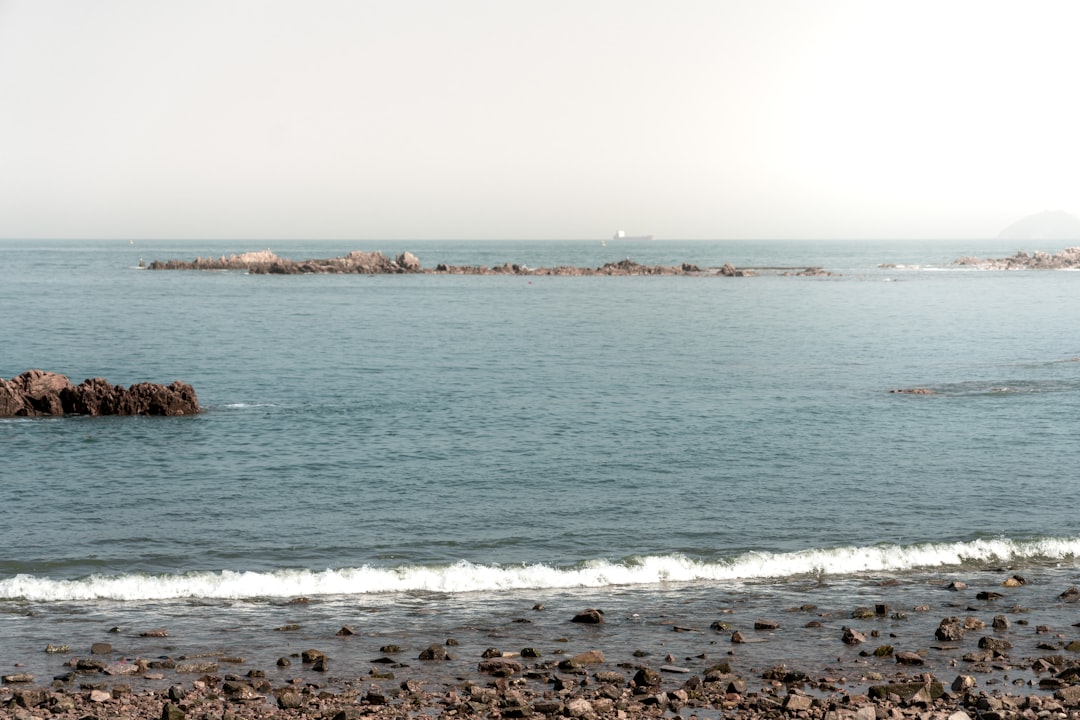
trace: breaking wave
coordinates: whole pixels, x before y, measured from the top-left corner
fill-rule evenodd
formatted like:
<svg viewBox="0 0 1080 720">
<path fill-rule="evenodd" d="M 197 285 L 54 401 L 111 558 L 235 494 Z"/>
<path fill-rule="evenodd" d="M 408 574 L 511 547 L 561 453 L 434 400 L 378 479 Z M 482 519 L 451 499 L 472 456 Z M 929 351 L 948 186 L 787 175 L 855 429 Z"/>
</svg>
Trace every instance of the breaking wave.
<svg viewBox="0 0 1080 720">
<path fill-rule="evenodd" d="M 750 552 L 722 561 L 695 560 L 680 554 L 636 557 L 620 562 L 593 560 L 571 567 L 557 567 L 539 563 L 510 566 L 475 564 L 464 561 L 442 566 L 361 567 L 323 570 L 284 569 L 267 572 L 223 571 L 157 575 L 151 574 L 93 575 L 78 579 L 55 579 L 24 574 L 0 580 L 0 600 L 51 602 L 99 600 L 140 601 L 190 598 L 229 599 L 420 592 L 458 593 L 542 589 L 596 588 L 678 582 L 765 580 L 812 575 L 841 576 L 865 573 L 896 572 L 1029 561 L 1065 561 L 1080 557 L 1080 538 L 1049 538 L 1022 540 L 1000 538 L 948 543 L 896 544 L 806 550 L 786 553 Z"/>
</svg>

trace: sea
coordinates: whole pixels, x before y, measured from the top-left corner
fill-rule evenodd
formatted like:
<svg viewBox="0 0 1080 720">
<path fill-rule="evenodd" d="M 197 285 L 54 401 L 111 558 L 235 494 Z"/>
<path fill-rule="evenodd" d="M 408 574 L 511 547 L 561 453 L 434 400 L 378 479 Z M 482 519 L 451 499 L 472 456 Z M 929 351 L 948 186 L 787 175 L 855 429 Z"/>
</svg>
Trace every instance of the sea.
<svg viewBox="0 0 1080 720">
<path fill-rule="evenodd" d="M 261 668 L 311 645 L 328 651 L 341 678 L 365 675 L 381 649 L 395 644 L 412 661 L 423 646 L 453 638 L 470 664 L 486 646 L 529 642 L 551 654 L 600 644 L 617 657 L 638 649 L 686 660 L 729 654 L 729 643 L 709 623 L 770 616 L 802 628 L 806 615 L 836 618 L 886 597 L 901 617 L 923 601 L 945 610 L 950 579 L 994 590 L 1012 573 L 1028 581 L 1003 602 L 1040 612 L 1069 637 L 1075 613 L 1057 594 L 1080 581 L 1080 272 L 987 270 L 951 264 L 961 256 L 998 257 L 1065 246 L 989 239 L 962 241 L 168 241 L 136 240 L 0 240 L 0 378 L 40 369 L 120 384 L 184 381 L 194 386 L 203 412 L 191 417 L 0 418 L 0 670 L 23 668 L 45 679 L 100 640 L 130 657 L 236 655 Z M 423 265 L 599 266 L 609 262 L 774 268 L 819 266 L 831 274 L 804 278 L 769 268 L 752 277 L 683 276 L 253 275 L 235 271 L 149 271 L 145 263 L 270 249 L 292 259 L 336 257 L 357 250 L 415 254 Z M 822 648 L 798 634 L 752 646 L 755 663 L 812 661 Z M 567 620 L 589 606 L 603 610 L 607 623 L 585 631 Z M 825 653 L 853 654 L 830 635 Z M 49 644 L 72 648 L 65 654 L 44 653 Z"/>
</svg>

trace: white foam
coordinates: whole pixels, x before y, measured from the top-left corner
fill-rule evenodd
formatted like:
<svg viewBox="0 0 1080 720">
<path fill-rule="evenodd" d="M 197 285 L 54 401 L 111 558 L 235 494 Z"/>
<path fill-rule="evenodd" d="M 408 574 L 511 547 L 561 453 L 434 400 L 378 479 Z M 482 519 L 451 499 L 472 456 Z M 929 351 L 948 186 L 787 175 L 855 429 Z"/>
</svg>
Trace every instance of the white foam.
<svg viewBox="0 0 1080 720">
<path fill-rule="evenodd" d="M 324 570 L 285 569 L 268 572 L 196 572 L 168 575 L 137 574 L 113 576 L 95 575 L 72 580 L 20 575 L 0 581 L 0 599 L 38 601 L 135 600 L 276 598 L 327 595 L 358 595 L 420 591 L 456 593 L 526 589 L 593 588 L 677 582 L 728 581 L 781 578 L 808 575 L 844 576 L 862 573 L 889 572 L 939 568 L 964 564 L 1006 563 L 1029 559 L 1063 560 L 1080 556 L 1080 538 L 1052 538 L 1025 540 L 1001 538 L 949 543 L 924 543 L 912 545 L 883 545 L 804 550 L 790 553 L 749 552 L 728 560 L 707 563 L 681 555 L 643 556 L 623 562 L 593 560 L 574 567 L 561 568 L 543 564 L 508 566 L 475 564 L 463 561 L 447 566 L 362 567 Z"/>
</svg>

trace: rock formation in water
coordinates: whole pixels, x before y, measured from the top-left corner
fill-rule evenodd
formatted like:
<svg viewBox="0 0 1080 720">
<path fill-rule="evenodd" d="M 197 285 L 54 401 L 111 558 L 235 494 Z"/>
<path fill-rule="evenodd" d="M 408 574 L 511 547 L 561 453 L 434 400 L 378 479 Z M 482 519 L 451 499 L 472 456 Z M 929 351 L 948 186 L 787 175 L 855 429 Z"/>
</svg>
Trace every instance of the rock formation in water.
<svg viewBox="0 0 1080 720">
<path fill-rule="evenodd" d="M 1044 270 L 1067 269 L 1080 269 L 1080 247 L 1070 247 L 1058 253 L 1054 254 L 1038 251 L 1030 254 L 1025 251 L 1020 251 L 1011 257 L 982 259 L 975 257 L 961 257 L 954 261 L 954 265 L 977 267 L 981 269 L 996 270 Z"/>
<path fill-rule="evenodd" d="M 551 275 L 568 276 L 716 275 L 730 277 L 744 277 L 758 274 L 755 268 L 738 269 L 727 263 L 721 268 L 702 268 L 689 262 L 674 266 L 640 264 L 629 259 L 608 263 L 596 268 L 564 266 L 545 268 L 531 268 L 521 264 L 507 263 L 491 267 L 439 264 L 433 269 L 425 269 L 413 253 L 405 252 L 392 259 L 379 252 L 354 251 L 342 257 L 323 259 L 309 259 L 298 261 L 280 257 L 269 250 L 209 258 L 197 257 L 194 261 L 172 260 L 151 262 L 146 267 L 151 270 L 239 270 L 254 274 L 311 274 L 315 273 L 392 274 L 524 275 L 533 276 Z M 762 268 L 787 275 L 811 276 L 832 274 L 819 267 Z"/>
<path fill-rule="evenodd" d="M 102 378 L 87 379 L 75 387 L 65 375 L 39 370 L 30 370 L 10 380 L 0 379 L 0 417 L 17 417 L 83 415 L 136 415 L 173 416 L 197 414 L 200 410 L 194 389 L 187 383 L 176 381 L 167 386 L 153 383 L 137 383 L 128 388 L 112 385 Z"/>
</svg>

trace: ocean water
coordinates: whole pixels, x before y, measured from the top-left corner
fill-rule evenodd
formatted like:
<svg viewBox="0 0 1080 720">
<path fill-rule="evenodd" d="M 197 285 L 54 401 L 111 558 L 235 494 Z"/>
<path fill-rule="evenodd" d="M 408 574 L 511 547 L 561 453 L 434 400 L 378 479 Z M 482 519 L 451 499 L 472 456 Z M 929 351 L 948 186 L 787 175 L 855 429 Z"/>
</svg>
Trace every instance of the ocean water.
<svg viewBox="0 0 1080 720">
<path fill-rule="evenodd" d="M 37 368 L 122 384 L 183 380 L 193 385 L 205 412 L 193 418 L 0 419 L 0 664 L 37 661 L 46 642 L 93 642 L 115 624 L 125 629 L 134 652 L 170 651 L 136 638 L 135 629 L 166 624 L 192 647 L 229 640 L 267 657 L 360 618 L 372 638 L 468 636 L 485 643 L 475 617 L 514 619 L 540 601 L 571 611 L 595 603 L 626 620 L 613 626 L 611 643 L 642 624 L 745 605 L 752 612 L 805 598 L 840 605 L 898 577 L 914 603 L 922 587 L 952 573 L 976 575 L 1007 565 L 1062 590 L 1080 577 L 1080 442 L 1080 274 L 1072 272 L 989 272 L 948 266 L 953 258 L 1062 248 L 1004 245 L 1002 241 L 934 242 L 301 242 L 8 241 L 0 243 L 0 378 Z M 285 257 L 332 257 L 354 250 L 411 251 L 425 264 L 599 265 L 627 257 L 643 263 L 756 266 L 823 266 L 832 277 L 685 277 L 251 276 L 237 272 L 150 272 L 138 263 L 269 248 Z M 301 616 L 309 636 L 287 641 L 265 638 L 265 629 Z M 891 388 L 929 387 L 932 396 L 890 394 Z M 558 632 L 537 619 L 535 633 Z"/>
</svg>

